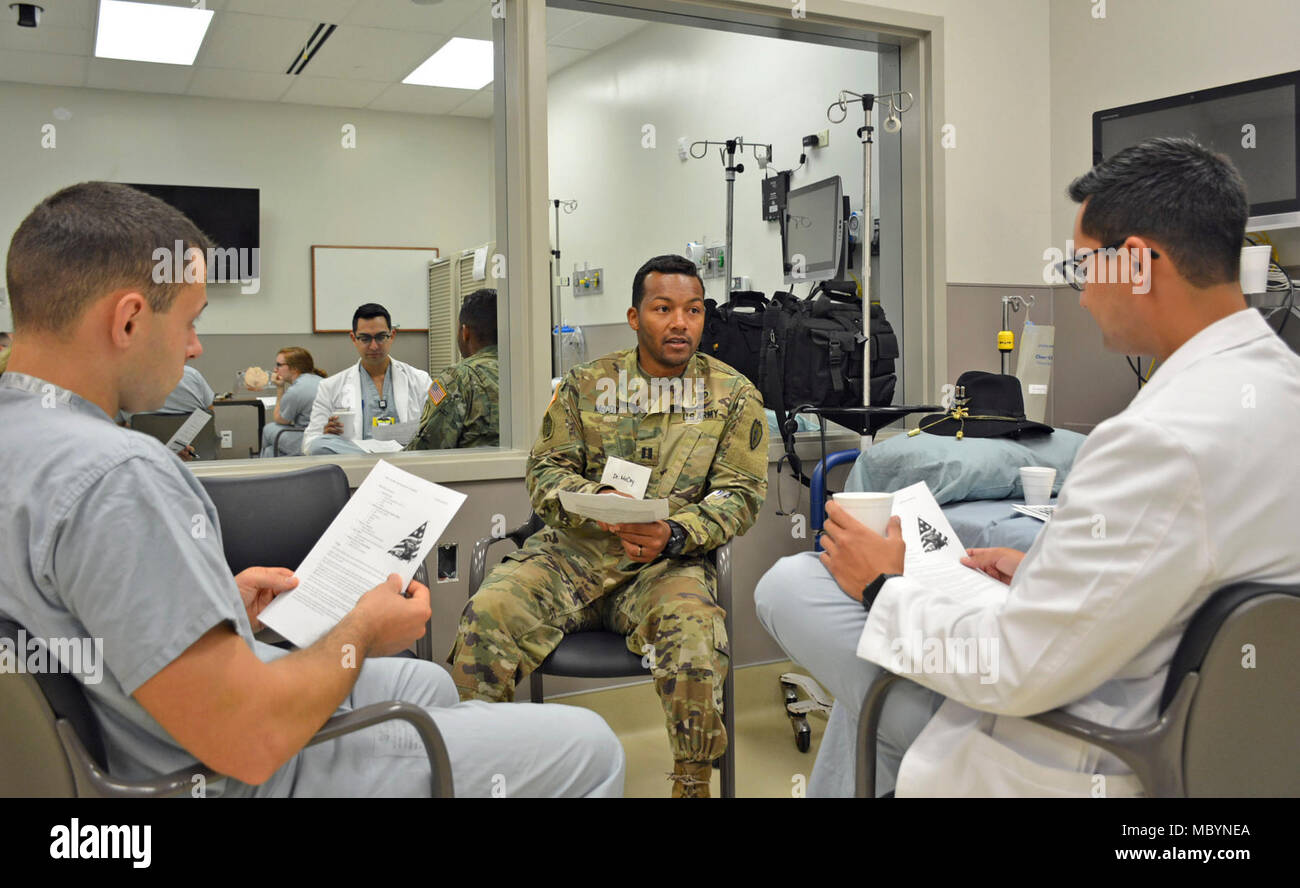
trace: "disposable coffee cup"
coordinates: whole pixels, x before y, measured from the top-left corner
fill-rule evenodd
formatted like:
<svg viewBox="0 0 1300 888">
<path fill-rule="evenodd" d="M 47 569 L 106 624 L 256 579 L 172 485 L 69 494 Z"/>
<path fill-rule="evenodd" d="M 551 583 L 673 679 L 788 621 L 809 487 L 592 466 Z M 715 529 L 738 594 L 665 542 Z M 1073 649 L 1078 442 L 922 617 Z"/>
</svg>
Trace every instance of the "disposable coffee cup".
<svg viewBox="0 0 1300 888">
<path fill-rule="evenodd" d="M 1023 467 L 1019 469 L 1026 505 L 1045 505 L 1049 503 L 1056 474 L 1056 469 L 1048 467 Z"/>
<path fill-rule="evenodd" d="M 343 428 L 341 437 L 354 440 L 360 438 L 358 427 L 357 415 L 355 411 L 336 411 L 334 415 L 337 416 Z"/>
<path fill-rule="evenodd" d="M 873 492 L 834 493 L 833 500 L 854 518 L 878 534 L 885 535 L 892 510 L 893 493 Z"/>
<path fill-rule="evenodd" d="M 1243 294 L 1258 294 L 1266 292 L 1268 275 L 1269 263 L 1272 247 L 1268 245 L 1243 247 L 1241 251 L 1240 264 L 1240 283 Z"/>
</svg>

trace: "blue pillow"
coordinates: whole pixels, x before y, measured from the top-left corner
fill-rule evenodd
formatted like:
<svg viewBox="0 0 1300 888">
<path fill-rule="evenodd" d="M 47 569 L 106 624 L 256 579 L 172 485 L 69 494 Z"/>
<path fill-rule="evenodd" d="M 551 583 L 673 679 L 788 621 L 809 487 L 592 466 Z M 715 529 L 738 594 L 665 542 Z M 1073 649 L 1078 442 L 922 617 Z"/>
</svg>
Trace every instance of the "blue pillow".
<svg viewBox="0 0 1300 888">
<path fill-rule="evenodd" d="M 893 492 L 920 481 L 926 482 L 938 503 L 1023 497 L 1019 473 L 1020 467 L 1041 466 L 1057 469 L 1052 493 L 1057 495 L 1086 436 L 1071 431 L 1058 429 L 1053 434 L 1028 436 L 1018 440 L 1011 438 L 956 438 L 922 433 L 913 437 L 901 434 L 872 445 L 857 459 L 846 484 L 846 491 L 870 491 Z"/>
</svg>

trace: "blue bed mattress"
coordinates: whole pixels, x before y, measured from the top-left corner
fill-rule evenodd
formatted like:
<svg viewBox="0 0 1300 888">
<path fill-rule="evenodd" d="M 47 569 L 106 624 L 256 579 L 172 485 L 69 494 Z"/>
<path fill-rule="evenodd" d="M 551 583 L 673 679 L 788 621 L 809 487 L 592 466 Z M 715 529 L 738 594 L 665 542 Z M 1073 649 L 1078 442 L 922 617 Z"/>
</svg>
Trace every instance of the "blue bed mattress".
<svg viewBox="0 0 1300 888">
<path fill-rule="evenodd" d="M 1046 526 L 1043 522 L 1014 511 L 1011 506 L 1024 501 L 1015 499 L 998 500 L 979 500 L 956 502 L 942 506 L 942 510 L 963 544 L 968 548 L 1008 547 L 1027 552 L 1038 534 Z M 1055 497 L 1050 501 L 1055 505 Z"/>
</svg>

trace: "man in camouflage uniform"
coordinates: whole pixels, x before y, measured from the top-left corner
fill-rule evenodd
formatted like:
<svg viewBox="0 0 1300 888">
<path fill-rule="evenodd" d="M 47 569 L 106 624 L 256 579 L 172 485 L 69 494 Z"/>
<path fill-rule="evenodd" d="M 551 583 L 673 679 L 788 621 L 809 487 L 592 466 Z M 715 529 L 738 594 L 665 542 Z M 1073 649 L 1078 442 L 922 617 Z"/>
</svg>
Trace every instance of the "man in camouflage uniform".
<svg viewBox="0 0 1300 888">
<path fill-rule="evenodd" d="M 712 762 L 723 754 L 728 741 L 722 720 L 722 688 L 730 658 L 723 611 L 715 601 L 716 573 L 706 553 L 753 526 L 766 494 L 768 434 L 761 396 L 739 372 L 696 350 L 703 332 L 703 286 L 693 263 L 679 256 L 658 256 L 636 273 L 628 319 L 638 338 L 638 346 L 574 368 L 562 382 L 545 416 L 526 469 L 533 510 L 548 524 L 492 571 L 465 609 L 450 660 L 461 699 L 512 700 L 515 685 L 539 665 L 568 633 L 603 627 L 626 635 L 629 651 L 649 655 L 675 761 L 674 795 L 707 796 Z M 644 497 L 669 500 L 669 520 L 640 524 L 608 525 L 565 511 L 558 493 L 613 491 L 599 482 L 611 456 L 652 468 Z"/>
<path fill-rule="evenodd" d="M 465 298 L 460 309 L 457 345 L 463 360 L 442 372 L 431 384 L 416 434 L 406 446 L 405 450 L 427 450 L 499 445 L 499 363 L 497 342 L 496 290 L 484 288 L 475 291 Z"/>
</svg>

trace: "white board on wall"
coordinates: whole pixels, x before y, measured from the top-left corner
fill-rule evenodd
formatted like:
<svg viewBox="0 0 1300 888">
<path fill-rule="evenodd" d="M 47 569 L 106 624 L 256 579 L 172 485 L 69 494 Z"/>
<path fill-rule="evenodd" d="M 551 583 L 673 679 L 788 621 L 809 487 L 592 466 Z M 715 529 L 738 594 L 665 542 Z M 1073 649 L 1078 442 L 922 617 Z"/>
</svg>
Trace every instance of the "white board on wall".
<svg viewBox="0 0 1300 888">
<path fill-rule="evenodd" d="M 428 324 L 428 263 L 440 257 L 436 247 L 382 247 L 314 245 L 311 248 L 314 332 L 350 332 L 353 313 L 363 303 L 378 303 L 387 309 L 396 328 L 412 331 L 426 331 Z"/>
</svg>

